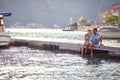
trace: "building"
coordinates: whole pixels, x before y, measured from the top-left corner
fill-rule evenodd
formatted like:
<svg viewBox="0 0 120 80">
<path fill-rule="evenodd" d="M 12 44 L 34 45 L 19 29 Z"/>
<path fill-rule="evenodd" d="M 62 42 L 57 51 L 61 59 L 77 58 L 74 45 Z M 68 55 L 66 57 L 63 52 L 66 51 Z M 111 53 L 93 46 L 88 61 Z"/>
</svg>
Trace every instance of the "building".
<svg viewBox="0 0 120 80">
<path fill-rule="evenodd" d="M 3 15 L 0 15 L 0 32 L 4 32 L 4 26 L 3 19 Z"/>
<path fill-rule="evenodd" d="M 113 15 L 117 15 L 118 17 L 119 13 L 119 4 L 117 3 L 109 7 L 105 10 L 100 13 L 99 16 L 99 23 L 103 23 L 104 24 L 107 17 Z"/>
</svg>

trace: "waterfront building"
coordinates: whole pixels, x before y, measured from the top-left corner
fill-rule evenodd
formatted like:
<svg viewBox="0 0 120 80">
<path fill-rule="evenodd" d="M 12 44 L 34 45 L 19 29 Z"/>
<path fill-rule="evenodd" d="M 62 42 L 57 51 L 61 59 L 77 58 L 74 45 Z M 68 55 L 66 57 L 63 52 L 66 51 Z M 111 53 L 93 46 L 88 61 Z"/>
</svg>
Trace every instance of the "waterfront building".
<svg viewBox="0 0 120 80">
<path fill-rule="evenodd" d="M 110 6 L 105 10 L 100 13 L 99 16 L 99 23 L 104 24 L 105 24 L 105 21 L 108 16 L 114 15 L 118 16 L 119 14 L 119 4 L 117 3 L 115 4 L 114 4 Z"/>
</svg>

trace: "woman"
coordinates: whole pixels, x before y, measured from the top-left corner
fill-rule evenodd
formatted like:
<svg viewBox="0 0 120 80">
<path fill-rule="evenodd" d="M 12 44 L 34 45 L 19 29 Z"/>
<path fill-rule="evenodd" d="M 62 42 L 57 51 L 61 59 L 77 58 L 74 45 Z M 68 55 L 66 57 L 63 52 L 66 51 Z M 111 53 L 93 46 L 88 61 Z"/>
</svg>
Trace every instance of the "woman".
<svg viewBox="0 0 120 80">
<path fill-rule="evenodd" d="M 85 34 L 84 39 L 85 41 L 83 45 L 82 44 L 81 55 L 82 57 L 84 52 L 84 46 L 85 48 L 85 53 L 87 53 L 87 49 L 89 45 L 89 42 L 92 32 L 91 30 L 87 30 L 89 31 Z"/>
</svg>

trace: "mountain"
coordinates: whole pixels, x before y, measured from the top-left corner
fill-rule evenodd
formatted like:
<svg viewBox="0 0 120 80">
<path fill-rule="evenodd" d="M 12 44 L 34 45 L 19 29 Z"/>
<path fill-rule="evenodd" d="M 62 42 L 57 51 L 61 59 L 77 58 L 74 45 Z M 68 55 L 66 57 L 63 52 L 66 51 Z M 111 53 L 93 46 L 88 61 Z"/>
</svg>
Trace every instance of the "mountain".
<svg viewBox="0 0 120 80">
<path fill-rule="evenodd" d="M 78 19 L 83 16 L 89 20 L 90 19 L 92 19 L 96 20 L 99 11 L 101 11 L 105 9 L 109 6 L 117 2 L 119 0 L 0 0 L 0 11 L 7 12 L 11 12 L 13 15 L 11 17 L 7 18 L 5 18 L 6 25 L 9 27 L 17 24 L 18 22 L 20 26 L 29 27 L 31 26 L 25 26 L 31 24 L 36 24 L 45 25 L 41 27 L 40 28 L 43 28 L 45 26 L 45 28 L 54 28 L 53 24 L 54 25 L 59 25 L 59 28 L 65 28 L 70 20 L 70 17 L 72 17 L 73 21 L 79 20 Z M 103 4 L 101 5 L 101 1 L 103 1 Z M 32 27 L 37 27 L 39 28 L 39 26 L 34 26 Z M 100 8 L 101 7 L 101 10 Z"/>
</svg>

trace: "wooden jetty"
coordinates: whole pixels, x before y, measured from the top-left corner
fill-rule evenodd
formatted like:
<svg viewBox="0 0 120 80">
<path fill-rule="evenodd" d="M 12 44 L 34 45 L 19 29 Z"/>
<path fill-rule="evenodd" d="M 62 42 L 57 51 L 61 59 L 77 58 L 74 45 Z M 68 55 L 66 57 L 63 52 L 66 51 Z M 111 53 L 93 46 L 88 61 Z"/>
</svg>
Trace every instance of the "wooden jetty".
<svg viewBox="0 0 120 80">
<path fill-rule="evenodd" d="M 51 40 L 47 41 L 49 40 L 43 40 L 45 41 L 41 40 L 37 40 L 31 39 L 32 40 L 24 39 L 18 39 L 14 38 L 11 40 L 11 44 L 15 46 L 25 46 L 33 48 L 45 49 L 50 50 L 58 50 L 67 51 L 74 52 L 72 51 L 79 53 L 79 55 L 81 50 L 82 44 L 81 44 L 82 42 L 81 41 L 77 42 L 76 40 L 76 42 L 70 41 Z M 94 48 L 94 54 L 99 54 L 103 53 L 107 55 L 108 57 L 119 58 L 120 58 L 120 43 L 102 43 L 105 45 L 103 46 L 96 45 Z M 89 55 L 90 51 L 88 48 L 88 53 Z"/>
</svg>

